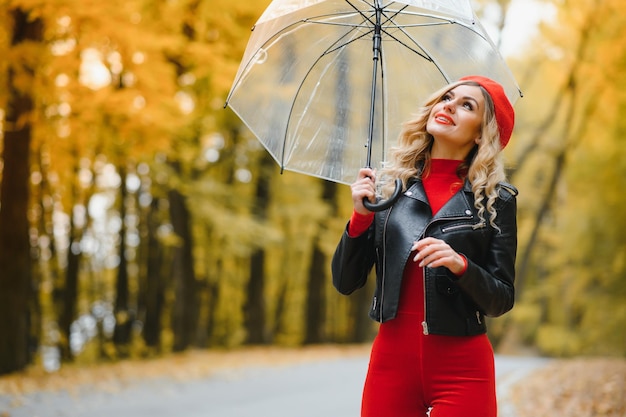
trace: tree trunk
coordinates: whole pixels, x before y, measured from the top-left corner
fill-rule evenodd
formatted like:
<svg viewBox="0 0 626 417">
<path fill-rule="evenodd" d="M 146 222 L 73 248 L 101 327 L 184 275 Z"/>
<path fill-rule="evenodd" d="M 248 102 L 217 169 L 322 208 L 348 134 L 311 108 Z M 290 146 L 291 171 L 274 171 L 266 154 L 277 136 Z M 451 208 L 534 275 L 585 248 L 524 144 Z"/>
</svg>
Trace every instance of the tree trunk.
<svg viewBox="0 0 626 417">
<path fill-rule="evenodd" d="M 164 298 L 164 292 L 162 272 L 162 262 L 163 252 L 157 238 L 157 229 L 159 225 L 157 215 L 159 200 L 155 197 L 150 206 L 147 218 L 147 261 L 146 278 L 141 292 L 142 292 L 144 299 L 145 314 L 143 332 L 143 337 L 146 344 L 149 348 L 160 350 L 162 324 L 161 320 Z"/>
<path fill-rule="evenodd" d="M 3 154 L 3 170 L 0 194 L 0 315 L 0 375 L 24 369 L 30 361 L 29 334 L 29 309 L 31 296 L 31 270 L 28 211 L 30 192 L 29 187 L 30 165 L 30 146 L 32 135 L 31 114 L 34 107 L 31 93 L 16 88 L 14 81 L 16 77 L 24 76 L 18 71 L 24 71 L 31 77 L 35 72 L 35 68 L 16 68 L 19 64 L 14 63 L 9 67 L 7 78 L 8 101 L 6 108 Z M 16 48 L 28 42 L 42 42 L 43 25 L 40 19 L 33 19 L 20 9 L 13 9 L 11 13 L 13 28 L 11 36 L 11 47 Z"/>
<path fill-rule="evenodd" d="M 208 347 L 214 344 L 214 339 L 216 323 L 217 309 L 218 303 L 219 301 L 221 288 L 219 279 L 213 281 L 209 279 L 207 281 L 207 286 L 208 298 L 207 303 L 206 334 Z M 218 258 L 216 268 L 215 268 L 218 273 L 223 270 L 223 260 Z"/>
<path fill-rule="evenodd" d="M 62 337 L 60 344 L 62 358 L 66 361 L 70 361 L 74 358 L 70 348 L 71 326 L 76 316 L 76 310 L 78 294 L 78 279 L 81 254 L 79 251 L 73 252 L 78 245 L 78 240 L 73 237 L 68 249 L 67 264 L 64 287 L 59 291 L 62 295 L 61 300 L 61 312 L 59 322 L 59 327 L 61 331 Z M 73 220 L 70 229 L 70 236 L 76 235 L 76 227 Z"/>
<path fill-rule="evenodd" d="M 265 344 L 267 341 L 266 336 L 266 317 L 264 296 L 265 280 L 265 259 L 266 255 L 265 250 L 261 249 L 256 251 L 252 256 L 250 264 L 250 277 L 246 289 L 247 299 L 244 307 L 245 327 L 247 333 L 246 344 Z"/>
<path fill-rule="evenodd" d="M 173 309 L 172 328 L 174 335 L 174 342 L 173 349 L 177 352 L 185 350 L 194 342 L 195 332 L 198 320 L 197 311 L 197 288 L 192 251 L 193 245 L 190 225 L 191 221 L 185 198 L 177 189 L 169 191 L 170 215 L 174 231 L 181 241 L 180 245 L 174 249 L 174 257 L 172 267 L 172 274 L 175 297 Z"/>
<path fill-rule="evenodd" d="M 304 343 L 311 344 L 324 342 L 327 336 L 324 332 L 326 321 L 326 292 L 329 264 L 327 257 L 320 244 L 320 240 L 324 234 L 324 224 L 320 223 L 318 234 L 314 239 L 314 245 L 311 264 L 307 282 L 306 319 Z M 335 217 L 338 211 L 337 196 L 337 184 L 329 181 L 323 181 L 322 200 L 330 206 L 329 217 Z M 338 137 L 342 136 L 343 127 L 347 126 L 348 111 L 338 97 L 335 102 L 334 114 L 337 130 L 334 134 Z M 336 87 L 348 85 L 348 69 L 350 65 L 349 56 L 343 56 L 344 61 L 337 72 Z M 328 152 L 340 159 L 346 151 L 338 140 L 329 148 Z"/>
<path fill-rule="evenodd" d="M 80 241 L 82 232 L 77 228 L 75 214 L 70 214 L 69 241 L 69 245 L 67 249 L 67 266 L 65 272 L 65 280 L 57 282 L 58 286 L 54 288 L 54 296 L 55 306 L 58 312 L 58 324 L 61 335 L 59 342 L 59 348 L 61 352 L 61 356 L 64 361 L 70 361 L 74 358 L 70 348 L 71 326 L 76 317 L 78 290 L 78 280 L 81 256 L 80 245 Z M 72 208 L 79 200 L 78 191 L 76 182 L 73 181 L 71 187 L 71 196 Z M 74 174 L 71 178 L 77 178 L 79 169 L 78 163 L 78 151 L 74 148 Z"/>
<path fill-rule="evenodd" d="M 29 196 L 29 152 L 31 133 L 30 124 L 18 129 L 5 132 L 3 152 L 4 169 L 1 192 L 0 227 L 0 305 L 0 353 L 0 374 L 21 370 L 28 364 L 29 358 L 28 351 L 29 309 L 31 272 L 30 261 L 30 247 L 28 235 L 29 226 L 27 217 Z M 25 100 L 18 100 L 12 103 L 17 108 L 31 105 Z M 16 119 L 11 116 L 7 115 L 7 124 L 15 123 Z"/>
<path fill-rule="evenodd" d="M 265 262 L 266 254 L 265 250 L 261 248 L 256 250 L 252 255 L 250 265 L 250 277 L 246 288 L 247 299 L 244 306 L 244 324 L 247 335 L 246 340 L 246 344 L 263 344 L 267 343 L 266 313 L 264 297 L 265 287 Z M 267 209 L 270 199 L 270 181 L 271 175 L 268 174 L 270 167 L 273 166 L 273 160 L 267 155 L 263 155 L 260 163 L 259 176 L 257 184 L 255 200 L 256 217 L 261 221 L 267 220 Z"/>
<path fill-rule="evenodd" d="M 43 238 L 47 238 L 48 243 L 47 247 L 40 247 L 38 251 L 40 258 L 45 250 L 47 250 L 47 259 L 38 261 L 45 264 L 45 268 L 39 268 L 38 289 L 42 284 L 49 285 L 54 289 L 61 278 L 61 269 L 54 236 L 54 223 L 53 219 L 54 213 L 54 199 L 49 180 L 49 159 L 48 154 L 44 147 L 40 146 L 36 153 L 38 160 L 38 168 L 41 175 L 41 179 L 38 188 L 37 204 L 40 212 L 39 218 L 38 235 L 39 239 Z M 38 344 L 45 343 L 49 343 L 49 335 L 43 329 L 44 313 L 42 311 L 39 318 L 39 333 Z M 38 300 L 39 308 L 41 312 L 41 302 Z"/>
<path fill-rule="evenodd" d="M 326 281 L 327 258 L 320 248 L 316 241 L 314 248 L 307 282 L 306 305 L 306 318 L 304 344 L 318 344 L 325 341 L 324 327 L 325 321 L 326 299 L 325 295 Z"/>
<path fill-rule="evenodd" d="M 536 213 L 530 238 L 524 247 L 520 257 L 518 271 L 516 278 L 516 295 L 518 299 L 523 292 L 527 278 L 533 251 L 536 247 L 536 243 L 544 220 L 550 212 L 552 203 L 555 196 L 557 186 L 566 167 L 568 152 L 568 142 L 580 135 L 572 134 L 577 106 L 578 84 L 577 80 L 589 48 L 592 43 L 592 30 L 597 23 L 597 17 L 593 13 L 588 19 L 581 33 L 580 42 L 577 48 L 576 56 L 565 83 L 556 97 L 552 112 L 546 118 L 532 142 L 538 142 L 541 138 L 541 133 L 545 131 L 556 118 L 555 116 L 562 107 L 566 97 L 570 98 L 566 115 L 565 130 L 562 136 L 564 145 L 562 149 L 555 157 L 555 166 L 544 199 Z M 590 99 L 584 114 L 592 114 L 591 110 L 597 105 L 597 95 Z"/>
<path fill-rule="evenodd" d="M 120 176 L 120 209 L 119 213 L 121 224 L 119 235 L 119 245 L 118 250 L 119 260 L 119 264 L 117 272 L 116 289 L 114 310 L 115 320 L 115 325 L 113 339 L 119 357 L 124 358 L 129 356 L 129 347 L 131 339 L 132 324 L 134 319 L 129 307 L 130 301 L 128 265 L 128 261 L 126 255 L 126 236 L 127 232 L 126 221 L 126 203 L 128 192 L 126 185 L 127 175 L 126 167 L 118 167 L 118 172 Z"/>
<path fill-rule="evenodd" d="M 309 271 L 307 286 L 306 311 L 306 320 L 304 344 L 311 344 L 326 342 L 326 336 L 324 332 L 326 321 L 326 293 L 328 274 L 328 260 L 326 255 L 323 251 L 320 246 L 319 240 L 324 233 L 322 229 L 315 239 L 311 264 Z M 338 208 L 336 203 L 337 193 L 337 183 L 324 180 L 322 198 L 326 203 L 331 205 L 330 217 L 336 216 Z"/>
</svg>

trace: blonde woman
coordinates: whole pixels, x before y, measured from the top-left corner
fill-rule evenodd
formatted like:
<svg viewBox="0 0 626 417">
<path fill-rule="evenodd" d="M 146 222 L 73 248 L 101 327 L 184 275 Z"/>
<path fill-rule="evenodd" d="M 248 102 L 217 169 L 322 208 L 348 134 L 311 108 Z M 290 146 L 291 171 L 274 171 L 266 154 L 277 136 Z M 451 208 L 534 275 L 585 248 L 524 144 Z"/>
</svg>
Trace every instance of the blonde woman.
<svg viewBox="0 0 626 417">
<path fill-rule="evenodd" d="M 510 139 L 514 124 L 514 111 L 500 84 L 483 76 L 467 76 L 435 93 L 413 120 L 407 122 L 388 165 L 378 173 L 364 167 L 352 187 L 353 214 L 335 252 L 332 263 L 333 283 L 340 293 L 349 294 L 364 286 L 370 270 L 375 267 L 377 284 L 369 316 L 381 323 L 373 346 L 362 399 L 361 417 L 495 417 L 497 413 L 493 349 L 486 335 L 485 316 L 497 317 L 511 310 L 514 302 L 514 270 L 517 242 L 516 211 L 516 189 L 505 182 L 501 152 Z M 377 213 L 370 212 L 363 204 L 364 199 L 375 203 L 377 186 L 384 197 L 390 194 L 397 178 L 402 180 L 404 193 L 391 208 Z"/>
</svg>

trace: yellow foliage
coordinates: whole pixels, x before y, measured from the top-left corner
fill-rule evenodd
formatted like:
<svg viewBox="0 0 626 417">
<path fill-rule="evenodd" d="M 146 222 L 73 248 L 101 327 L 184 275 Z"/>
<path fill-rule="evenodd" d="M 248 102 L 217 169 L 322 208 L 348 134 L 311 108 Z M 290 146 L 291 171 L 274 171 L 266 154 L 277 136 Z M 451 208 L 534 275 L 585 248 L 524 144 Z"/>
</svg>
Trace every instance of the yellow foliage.
<svg viewBox="0 0 626 417">
<path fill-rule="evenodd" d="M 520 191 L 518 217 L 520 244 L 519 254 L 526 265 L 521 303 L 516 304 L 513 316 L 527 334 L 543 351 L 558 355 L 571 355 L 598 351 L 600 345 L 603 352 L 624 353 L 626 320 L 621 311 L 612 307 L 626 303 L 626 276 L 624 257 L 626 218 L 621 215 L 625 204 L 626 152 L 623 139 L 626 132 L 623 116 L 626 105 L 626 57 L 623 52 L 626 45 L 626 3 L 616 0 L 598 2 L 579 0 L 555 5 L 557 13 L 554 21 L 543 22 L 539 39 L 531 43 L 526 55 L 518 57 L 515 63 L 523 77 L 520 81 L 526 97 L 518 102 L 516 135 L 507 153 L 514 168 L 512 179 Z M 609 336 L 609 329 L 621 336 Z"/>
<path fill-rule="evenodd" d="M 17 72 L 13 87 L 31 92 L 35 100 L 33 154 L 42 160 L 35 169 L 47 179 L 49 206 L 69 215 L 75 207 L 87 207 L 96 183 L 78 179 L 87 170 L 95 180 L 112 167 L 135 167 L 140 162 L 150 162 L 150 192 L 155 199 L 173 188 L 185 196 L 190 211 L 195 242 L 194 265 L 204 284 L 219 285 L 213 342 L 231 347 L 244 341 L 242 308 L 251 252 L 266 249 L 268 326 L 283 326 L 277 341 L 288 345 L 300 341 L 305 313 L 306 283 L 314 247 L 330 258 L 351 211 L 349 188 L 338 185 L 336 201 L 322 201 L 321 181 L 291 173 L 282 176 L 259 169 L 264 151 L 232 114 L 222 109 L 253 25 L 270 1 L 190 0 L 158 2 L 143 0 L 16 0 L 10 6 L 22 6 L 46 21 L 44 41 L 11 49 L 6 24 L 0 30 L 0 79 L 6 82 L 8 66 L 36 68 L 36 73 Z M 626 218 L 622 215 L 626 197 L 626 149 L 624 145 L 626 100 L 626 4 L 621 0 L 589 1 L 578 0 L 554 4 L 558 11 L 555 21 L 543 23 L 539 37 L 510 62 L 526 96 L 518 102 L 515 136 L 506 152 L 514 183 L 519 189 L 519 255 L 530 253 L 521 299 L 511 314 L 526 340 L 534 341 L 545 353 L 563 356 L 586 352 L 603 339 L 606 351 L 623 352 L 626 312 L 620 306 L 626 304 Z M 255 194 L 258 179 L 271 176 L 271 190 L 265 218 L 258 218 Z M 214 162 L 202 158 L 207 146 L 202 139 L 214 133 L 225 140 Z M 349 317 L 350 301 L 333 299 L 328 309 L 336 317 Z M 352 317 L 327 324 L 329 334 L 347 334 Z M 165 250 L 181 245 L 182 239 L 172 233 L 158 236 Z M 285 318 L 276 317 L 281 290 L 288 294 Z M 86 83 L 85 72 L 104 76 L 102 83 Z M 249 183 L 231 178 L 239 170 L 248 170 Z M 94 66 L 84 70 L 88 51 L 96 57 Z M 173 337 L 166 328 L 164 345 L 171 345 Z M 4 106 L 6 92 L 0 88 L 0 108 Z M 0 9 L 0 20 L 7 21 L 6 11 Z M 497 1 L 505 9 L 508 1 Z"/>
<path fill-rule="evenodd" d="M 527 341 L 532 340 L 534 335 L 539 327 L 542 319 L 542 311 L 538 304 L 519 302 L 515 306 L 511 313 L 513 319 L 516 324 L 522 331 L 522 338 Z"/>
<path fill-rule="evenodd" d="M 546 324 L 539 327 L 537 334 L 537 343 L 541 350 L 545 353 L 552 356 L 565 357 L 576 355 L 581 351 L 581 335 L 575 331 L 568 330 L 562 327 L 553 325 Z"/>
</svg>

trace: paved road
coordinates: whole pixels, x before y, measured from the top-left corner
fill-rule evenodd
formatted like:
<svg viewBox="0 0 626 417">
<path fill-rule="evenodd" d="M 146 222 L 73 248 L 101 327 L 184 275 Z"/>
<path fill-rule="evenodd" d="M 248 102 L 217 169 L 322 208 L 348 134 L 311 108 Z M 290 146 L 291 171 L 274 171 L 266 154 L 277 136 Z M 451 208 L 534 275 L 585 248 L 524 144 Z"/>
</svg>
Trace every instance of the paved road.
<svg viewBox="0 0 626 417">
<path fill-rule="evenodd" d="M 175 382 L 168 380 L 157 380 L 131 385 L 117 392 L 105 391 L 90 391 L 50 393 L 34 393 L 17 399 L 0 395 L 0 417 L 238 417 L 357 417 L 359 413 L 361 390 L 367 366 L 368 357 L 357 357 L 349 359 L 345 358 L 286 366 L 262 367 L 223 372 L 206 379 L 187 382 Z M 509 386 L 546 361 L 537 358 L 496 356 L 496 364 L 500 402 L 503 409 L 500 417 L 515 417 L 513 410 L 506 405 Z"/>
</svg>

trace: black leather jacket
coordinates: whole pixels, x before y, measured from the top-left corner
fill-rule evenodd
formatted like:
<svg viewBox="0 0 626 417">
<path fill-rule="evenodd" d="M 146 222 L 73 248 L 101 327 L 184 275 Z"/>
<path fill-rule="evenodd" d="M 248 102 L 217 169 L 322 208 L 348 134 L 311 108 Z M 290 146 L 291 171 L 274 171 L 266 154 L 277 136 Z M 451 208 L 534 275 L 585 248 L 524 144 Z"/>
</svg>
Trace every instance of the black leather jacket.
<svg viewBox="0 0 626 417">
<path fill-rule="evenodd" d="M 468 181 L 433 217 L 421 180 L 416 180 L 390 209 L 377 213 L 368 231 L 357 237 L 351 238 L 345 231 L 336 249 L 332 262 L 333 285 L 341 293 L 347 295 L 364 286 L 371 268 L 375 264 L 377 284 L 369 316 L 380 323 L 394 318 L 397 312 L 404 266 L 408 262 L 413 242 L 429 236 L 444 240 L 455 250 L 468 259 L 467 271 L 459 278 L 444 267 L 424 269 L 425 301 L 425 321 L 422 325 L 424 333 L 455 336 L 476 335 L 486 332 L 484 316 L 496 317 L 510 310 L 514 303 L 514 269 L 517 245 L 516 204 L 517 189 L 507 183 L 499 186 L 499 198 L 496 205 L 497 217 L 495 222 L 500 231 L 493 228 L 488 222 L 480 222 L 474 203 L 474 196 Z"/>
</svg>

